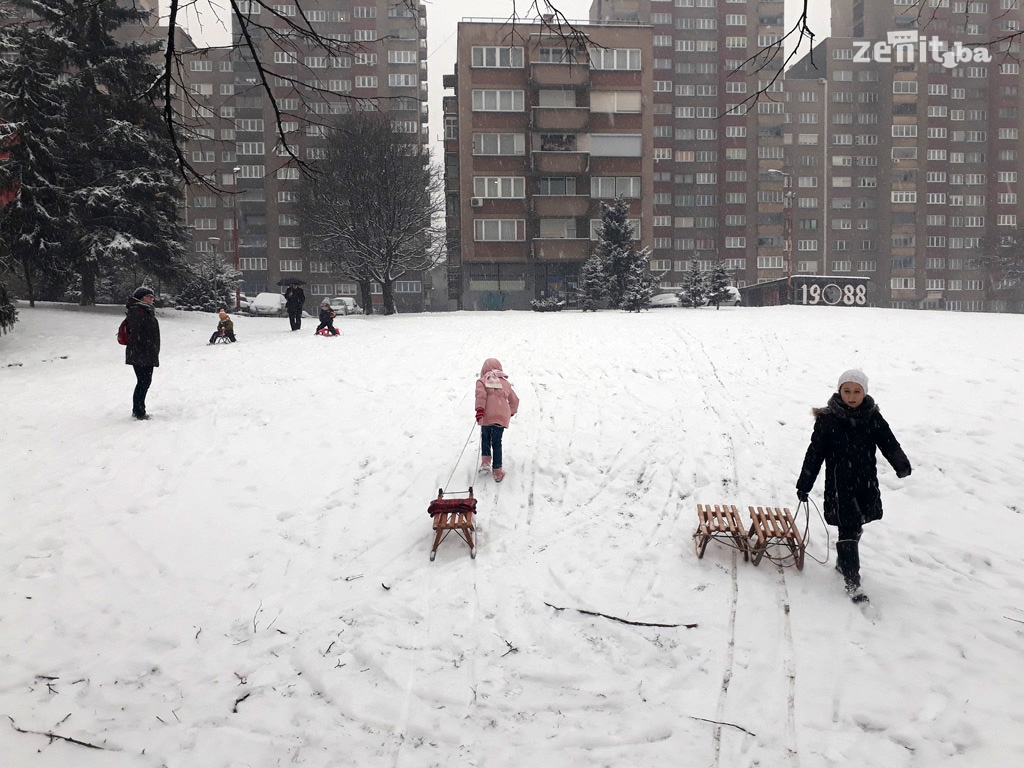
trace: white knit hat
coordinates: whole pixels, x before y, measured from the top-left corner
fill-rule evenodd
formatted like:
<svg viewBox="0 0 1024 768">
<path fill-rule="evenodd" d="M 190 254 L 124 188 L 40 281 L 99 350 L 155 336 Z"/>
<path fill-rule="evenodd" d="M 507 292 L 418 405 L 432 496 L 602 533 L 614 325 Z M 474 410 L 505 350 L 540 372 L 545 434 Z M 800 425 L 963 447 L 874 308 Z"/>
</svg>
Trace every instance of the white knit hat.
<svg viewBox="0 0 1024 768">
<path fill-rule="evenodd" d="M 837 386 L 837 391 L 840 390 L 843 384 L 849 382 L 859 384 L 862 388 L 865 394 L 868 392 L 868 378 L 865 373 L 858 369 L 849 369 L 840 375 Z"/>
</svg>

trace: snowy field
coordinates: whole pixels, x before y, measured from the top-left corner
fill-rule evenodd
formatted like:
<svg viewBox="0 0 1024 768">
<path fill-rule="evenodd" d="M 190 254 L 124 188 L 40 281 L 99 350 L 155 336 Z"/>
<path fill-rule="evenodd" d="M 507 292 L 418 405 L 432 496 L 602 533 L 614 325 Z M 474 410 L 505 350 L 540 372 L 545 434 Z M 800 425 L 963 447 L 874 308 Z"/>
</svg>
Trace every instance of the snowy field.
<svg viewBox="0 0 1024 768">
<path fill-rule="evenodd" d="M 16 331 L 0 338 L 0 758 L 3 768 L 523 767 L 637 766 L 931 768 L 1019 765 L 1024 749 L 1024 609 L 1024 408 L 1021 404 L 1024 317 L 826 308 L 664 309 L 641 314 L 495 313 L 338 318 L 339 339 L 289 332 L 287 319 L 236 319 L 239 344 L 206 346 L 215 316 L 159 311 L 164 347 L 148 400 L 149 422 L 129 418 L 134 377 L 114 339 L 120 314 L 23 307 Z M 794 485 L 812 427 L 811 407 L 825 405 L 841 370 L 863 366 L 875 397 L 915 468 L 905 481 L 880 464 L 885 518 L 868 526 L 860 549 L 868 609 L 845 599 L 821 521 L 811 514 L 809 557 L 804 570 L 749 563 L 718 541 L 698 560 L 692 543 L 698 503 L 795 506 Z M 505 436 L 506 482 L 477 475 L 472 391 L 481 363 L 488 355 L 500 358 L 523 403 Z M 452 536 L 431 563 L 428 505 L 440 486 L 460 490 L 477 485 L 480 535 L 477 559 Z M 678 626 L 640 627 L 582 611 L 641 622 Z"/>
</svg>

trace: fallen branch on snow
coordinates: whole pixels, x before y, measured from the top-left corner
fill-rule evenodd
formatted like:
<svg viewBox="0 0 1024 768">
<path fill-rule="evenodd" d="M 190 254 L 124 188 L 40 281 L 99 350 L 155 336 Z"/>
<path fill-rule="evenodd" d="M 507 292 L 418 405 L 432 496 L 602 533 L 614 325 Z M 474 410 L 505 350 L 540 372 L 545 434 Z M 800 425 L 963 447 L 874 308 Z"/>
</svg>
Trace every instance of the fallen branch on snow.
<svg viewBox="0 0 1024 768">
<path fill-rule="evenodd" d="M 14 730 L 20 733 L 27 734 L 45 736 L 51 740 L 57 739 L 89 748 L 100 750 L 107 750 L 107 748 L 102 746 L 79 740 L 72 737 L 63 736 L 49 731 L 46 732 L 23 729 L 17 726 L 13 718 L 8 715 L 8 717 Z"/>
<path fill-rule="evenodd" d="M 577 608 L 573 610 L 586 615 L 602 617 L 611 620 L 629 625 L 649 627 L 674 628 L 682 627 L 687 628 L 695 628 L 699 625 L 697 623 L 687 624 L 673 624 L 642 622 L 634 621 L 602 613 Z M 569 610 L 566 608 L 555 606 L 546 602 L 544 604 L 558 611 Z"/>
<path fill-rule="evenodd" d="M 689 716 L 693 719 L 714 724 L 732 727 L 742 731 L 747 734 L 756 737 L 756 734 L 753 733 L 742 727 L 732 723 L 707 719 L 695 716 Z"/>
</svg>

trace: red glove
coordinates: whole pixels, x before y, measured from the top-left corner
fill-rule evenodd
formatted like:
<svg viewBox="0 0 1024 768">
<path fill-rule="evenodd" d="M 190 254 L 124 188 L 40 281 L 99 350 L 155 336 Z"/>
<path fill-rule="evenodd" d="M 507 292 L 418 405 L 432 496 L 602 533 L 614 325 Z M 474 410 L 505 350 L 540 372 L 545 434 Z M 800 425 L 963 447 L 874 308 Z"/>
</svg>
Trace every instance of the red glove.
<svg viewBox="0 0 1024 768">
<path fill-rule="evenodd" d="M 484 415 L 484 408 L 477 408 L 475 415 L 476 421 L 479 425 L 481 423 Z"/>
</svg>

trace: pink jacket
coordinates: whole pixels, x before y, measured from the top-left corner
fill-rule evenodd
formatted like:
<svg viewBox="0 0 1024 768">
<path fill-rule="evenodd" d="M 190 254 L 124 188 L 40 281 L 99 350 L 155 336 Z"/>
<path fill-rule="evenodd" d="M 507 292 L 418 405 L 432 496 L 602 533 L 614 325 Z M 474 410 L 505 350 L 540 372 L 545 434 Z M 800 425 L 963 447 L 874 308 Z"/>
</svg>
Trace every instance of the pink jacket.
<svg viewBox="0 0 1024 768">
<path fill-rule="evenodd" d="M 517 413 L 519 401 L 506 374 L 502 371 L 500 362 L 494 358 L 488 358 L 483 364 L 480 375 L 476 383 L 475 400 L 475 409 L 485 409 L 480 425 L 498 425 L 508 428 L 511 417 Z"/>
</svg>

